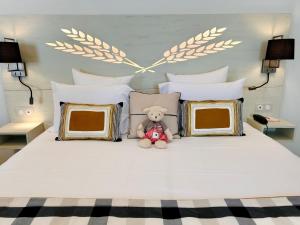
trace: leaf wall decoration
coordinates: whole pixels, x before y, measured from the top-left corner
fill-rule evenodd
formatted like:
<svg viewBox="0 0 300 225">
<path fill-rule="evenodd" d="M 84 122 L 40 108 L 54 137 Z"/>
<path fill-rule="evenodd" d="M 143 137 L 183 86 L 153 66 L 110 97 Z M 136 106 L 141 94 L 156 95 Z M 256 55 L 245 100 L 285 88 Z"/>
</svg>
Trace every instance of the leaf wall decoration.
<svg viewBox="0 0 300 225">
<path fill-rule="evenodd" d="M 54 47 L 54 49 L 69 53 L 86 57 L 96 60 L 99 60 L 110 63 L 118 64 L 122 63 L 140 69 L 145 68 L 140 66 L 136 63 L 126 57 L 126 53 L 114 46 L 111 46 L 107 43 L 101 40 L 74 28 L 68 29 L 62 28 L 61 31 L 67 36 L 75 41 L 80 43 L 82 46 L 74 44 L 64 43 L 57 41 L 53 43 L 46 43 L 49 47 Z"/>
<path fill-rule="evenodd" d="M 232 48 L 241 43 L 241 41 L 228 40 L 204 45 L 222 35 L 226 29 L 225 27 L 221 28 L 214 27 L 202 33 L 200 33 L 172 47 L 164 52 L 162 58 L 151 65 L 147 67 L 143 67 L 126 57 L 126 53 L 116 47 L 105 42 L 98 38 L 92 36 L 74 28 L 69 29 L 63 28 L 61 30 L 66 36 L 79 43 L 80 44 L 72 44 L 65 42 L 58 41 L 46 43 L 49 46 L 57 50 L 71 54 L 78 55 L 96 60 L 117 64 L 125 64 L 133 67 L 137 69 L 134 73 L 143 73 L 147 71 L 152 72 L 156 72 L 152 69 L 166 63 L 175 63 L 182 62 L 212 54 Z"/>
<path fill-rule="evenodd" d="M 145 72 L 150 69 L 152 69 L 163 64 L 168 63 L 174 63 L 183 62 L 188 60 L 195 59 L 211 54 L 219 52 L 233 47 L 241 43 L 241 41 L 234 41 L 230 40 L 226 41 L 221 41 L 217 43 L 213 43 L 205 46 L 205 44 L 214 39 L 222 35 L 227 28 L 223 27 L 224 28 L 217 28 L 215 27 L 213 28 L 188 39 L 188 40 L 184 41 L 179 44 L 172 47 L 168 50 L 163 53 L 163 58 L 162 58 L 151 65 L 142 69 L 136 71 L 136 73 Z"/>
</svg>

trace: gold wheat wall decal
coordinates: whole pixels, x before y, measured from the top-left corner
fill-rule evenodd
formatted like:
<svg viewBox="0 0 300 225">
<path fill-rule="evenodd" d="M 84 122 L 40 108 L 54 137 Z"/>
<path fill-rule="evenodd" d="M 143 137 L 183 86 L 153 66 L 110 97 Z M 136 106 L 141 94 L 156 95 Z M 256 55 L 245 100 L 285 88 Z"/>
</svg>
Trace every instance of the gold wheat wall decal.
<svg viewBox="0 0 300 225">
<path fill-rule="evenodd" d="M 100 60 L 105 62 L 118 64 L 122 63 L 139 69 L 145 69 L 133 61 L 127 58 L 125 52 L 121 50 L 114 46 L 112 46 L 105 42 L 97 38 L 92 37 L 92 36 L 81 31 L 79 31 L 73 28 L 69 30 L 70 29 L 60 29 L 65 35 L 78 42 L 83 46 L 74 44 L 70 44 L 65 42 L 56 41 L 53 43 L 45 43 L 49 46 L 54 47 L 54 49 L 73 54 L 94 59 L 95 60 Z M 155 72 L 152 70 L 147 70 L 150 72 Z"/>
<path fill-rule="evenodd" d="M 227 28 L 215 28 L 210 29 L 176 45 L 163 53 L 163 57 L 147 67 L 143 67 L 133 61 L 128 59 L 125 52 L 101 40 L 83 32 L 73 28 L 69 29 L 60 29 L 64 34 L 80 44 L 72 44 L 65 42 L 57 41 L 50 43 L 45 43 L 49 46 L 61 51 L 72 54 L 90 58 L 95 60 L 99 60 L 110 63 L 119 64 L 125 64 L 133 67 L 137 69 L 134 73 L 156 72 L 152 69 L 166 63 L 176 63 L 194 59 L 219 52 L 231 48 L 241 43 L 241 41 L 228 40 L 215 43 L 207 44 L 211 41 L 222 35 Z"/>
<path fill-rule="evenodd" d="M 200 57 L 219 52 L 227 49 L 232 48 L 236 45 L 241 43 L 241 41 L 235 41 L 231 40 L 225 41 L 221 41 L 217 43 L 213 43 L 205 46 L 206 43 L 222 35 L 226 28 L 219 28 L 219 30 L 215 27 L 188 39 L 187 41 L 184 41 L 179 44 L 174 46 L 170 49 L 164 52 L 163 56 L 164 57 L 154 63 L 150 66 L 136 71 L 136 73 L 143 72 L 143 73 L 150 69 L 151 69 L 166 63 L 174 63 L 186 61 L 192 59 L 196 59 Z"/>
</svg>

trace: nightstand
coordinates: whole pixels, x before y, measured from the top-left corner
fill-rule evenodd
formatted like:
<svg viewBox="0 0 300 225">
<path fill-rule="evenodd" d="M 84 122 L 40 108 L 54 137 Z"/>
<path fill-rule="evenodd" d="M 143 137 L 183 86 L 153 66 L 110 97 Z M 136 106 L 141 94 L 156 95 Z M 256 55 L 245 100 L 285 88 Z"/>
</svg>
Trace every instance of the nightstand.
<svg viewBox="0 0 300 225">
<path fill-rule="evenodd" d="M 44 124 L 42 123 L 8 123 L 0 128 L 0 152 L 9 151 L 14 153 L 26 146 L 31 141 L 45 130 L 44 128 Z M 10 158 L 1 156 L 0 163 L 2 162 L 6 160 L 2 158 Z"/>
<path fill-rule="evenodd" d="M 251 126 L 264 133 L 268 136 L 280 142 L 293 139 L 294 135 L 294 131 L 296 126 L 290 122 L 282 119 L 276 122 L 269 122 L 268 125 L 268 129 L 265 125 L 261 124 L 254 120 L 252 116 L 247 118 L 247 121 Z"/>
</svg>

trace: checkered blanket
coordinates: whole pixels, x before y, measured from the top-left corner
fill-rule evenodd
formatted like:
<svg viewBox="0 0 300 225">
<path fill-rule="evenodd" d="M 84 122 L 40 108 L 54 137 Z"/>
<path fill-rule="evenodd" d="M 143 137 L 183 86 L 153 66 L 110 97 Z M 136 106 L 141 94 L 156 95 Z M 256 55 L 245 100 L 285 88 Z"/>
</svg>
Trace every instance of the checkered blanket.
<svg viewBox="0 0 300 225">
<path fill-rule="evenodd" d="M 216 225 L 252 225 L 256 224 L 273 225 L 283 225 L 300 224 L 300 197 L 278 197 L 274 198 L 238 199 L 187 200 L 140 200 L 96 199 L 45 198 L 0 198 L 0 224 L 3 225 L 9 224 L 20 225 L 60 225 L 66 224 L 77 225 L 107 225 L 119 224 L 130 225 L 182 225 L 186 224 L 191 225 L 195 224 Z"/>
</svg>

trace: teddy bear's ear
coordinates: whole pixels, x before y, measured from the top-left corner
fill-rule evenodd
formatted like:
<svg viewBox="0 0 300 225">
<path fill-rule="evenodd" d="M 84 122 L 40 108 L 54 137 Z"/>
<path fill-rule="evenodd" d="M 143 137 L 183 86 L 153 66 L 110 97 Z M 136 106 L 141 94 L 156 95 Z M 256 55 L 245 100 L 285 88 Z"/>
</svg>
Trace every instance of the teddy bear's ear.
<svg viewBox="0 0 300 225">
<path fill-rule="evenodd" d="M 161 112 L 166 113 L 168 110 L 167 109 L 162 107 L 161 110 Z"/>
<path fill-rule="evenodd" d="M 150 110 L 150 108 L 145 108 L 143 111 L 144 113 L 148 113 Z"/>
</svg>

